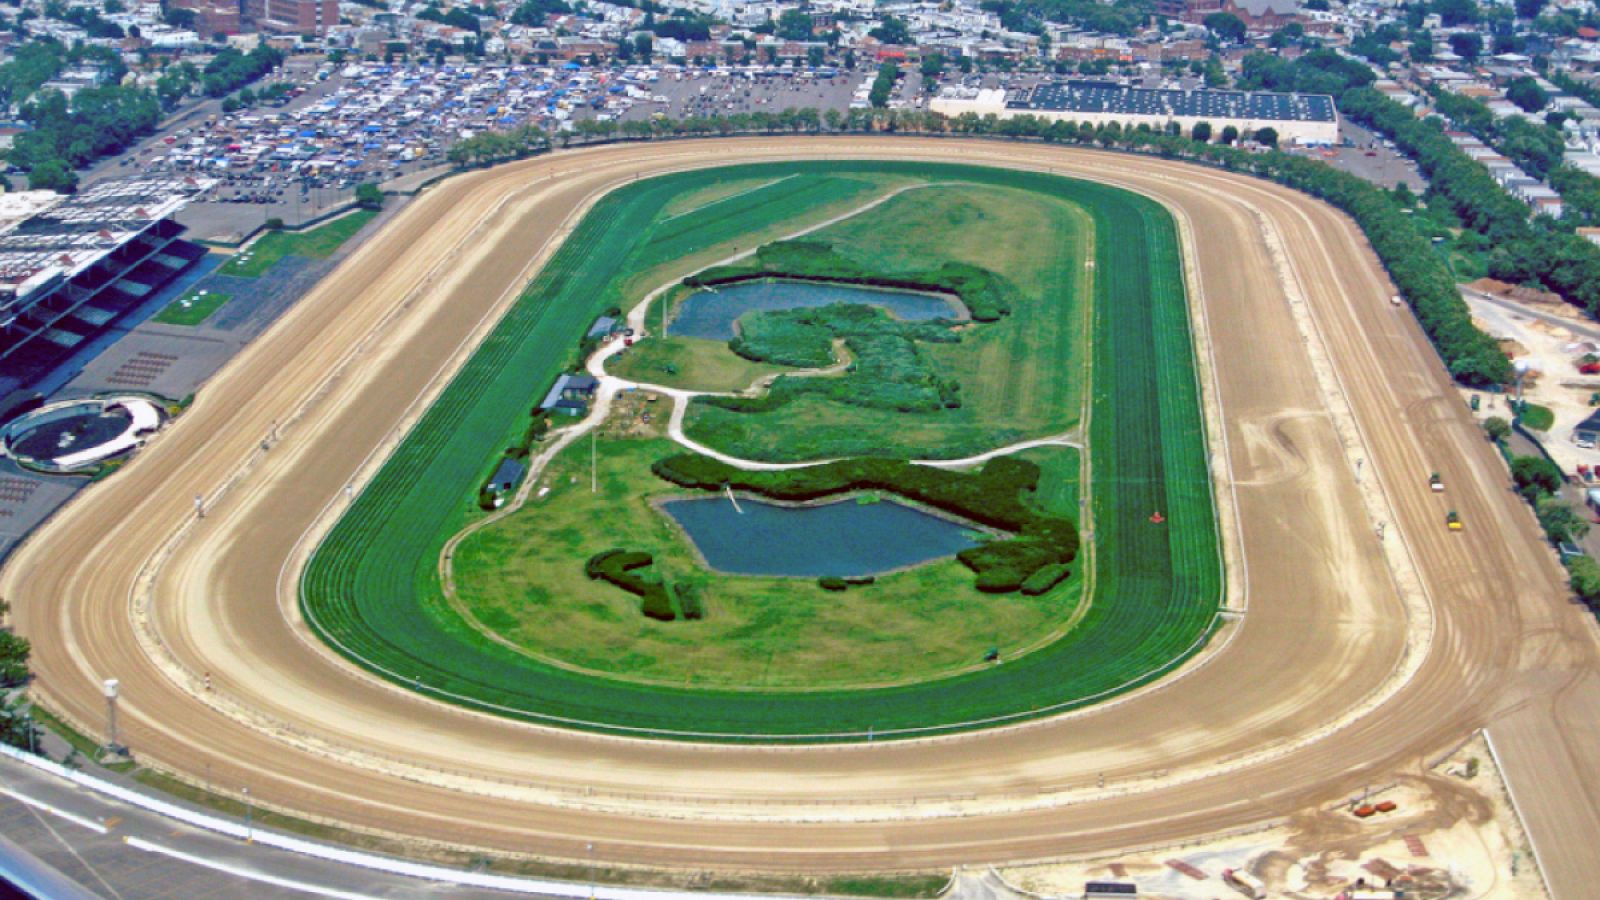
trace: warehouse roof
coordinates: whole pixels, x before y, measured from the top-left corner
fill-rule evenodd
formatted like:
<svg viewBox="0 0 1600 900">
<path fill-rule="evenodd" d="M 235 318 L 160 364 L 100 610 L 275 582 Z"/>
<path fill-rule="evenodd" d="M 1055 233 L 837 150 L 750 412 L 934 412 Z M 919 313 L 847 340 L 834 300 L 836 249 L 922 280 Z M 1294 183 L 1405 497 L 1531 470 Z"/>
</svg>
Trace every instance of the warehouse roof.
<svg viewBox="0 0 1600 900">
<path fill-rule="evenodd" d="M 1134 115 L 1320 122 L 1336 121 L 1336 109 L 1329 95 L 1228 91 L 1136 88 L 1107 81 L 1071 79 L 1066 81 L 1048 82 L 1019 92 L 1007 101 L 1007 109 L 1070 112 L 1116 113 Z"/>
</svg>

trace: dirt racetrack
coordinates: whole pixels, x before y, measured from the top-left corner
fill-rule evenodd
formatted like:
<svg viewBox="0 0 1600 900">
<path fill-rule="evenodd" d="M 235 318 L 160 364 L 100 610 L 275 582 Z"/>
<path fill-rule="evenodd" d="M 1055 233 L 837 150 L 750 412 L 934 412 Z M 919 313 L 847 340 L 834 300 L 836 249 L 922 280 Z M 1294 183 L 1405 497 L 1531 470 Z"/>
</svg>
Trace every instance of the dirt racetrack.
<svg viewBox="0 0 1600 900">
<path fill-rule="evenodd" d="M 119 474 L 91 487 L 15 552 L 0 577 L 19 630 L 34 641 L 38 691 L 48 705 L 97 734 L 104 715 L 99 680 L 122 679 L 122 738 L 141 759 L 282 809 L 396 835 L 568 858 L 658 865 L 818 871 L 890 870 L 1040 858 L 1164 842 L 1270 820 L 1343 796 L 1445 750 L 1514 705 L 1561 691 L 1595 668 L 1595 644 L 1524 504 L 1509 491 L 1503 467 L 1456 400 L 1447 376 L 1354 226 L 1331 208 L 1266 182 L 1168 161 L 1030 145 L 921 139 L 785 138 L 631 145 L 563 153 L 454 178 L 423 195 L 207 385 L 192 408 Z M 1181 677 L 1078 715 L 936 741 L 778 749 L 639 742 L 538 728 L 446 707 L 369 678 L 322 647 L 299 621 L 292 589 L 305 554 L 356 485 L 597 192 L 634 178 L 688 165 L 849 155 L 1035 167 L 1107 181 L 1151 195 L 1173 209 L 1185 239 L 1211 415 L 1235 602 L 1248 608 Z M 1580 784 L 1556 794 L 1594 809 L 1598 787 Z M 1464 533 L 1444 530 L 1448 508 L 1465 518 Z M 1427 490 L 1428 472 L 1442 472 L 1447 495 Z M 194 517 L 195 495 L 208 498 L 205 518 Z"/>
</svg>

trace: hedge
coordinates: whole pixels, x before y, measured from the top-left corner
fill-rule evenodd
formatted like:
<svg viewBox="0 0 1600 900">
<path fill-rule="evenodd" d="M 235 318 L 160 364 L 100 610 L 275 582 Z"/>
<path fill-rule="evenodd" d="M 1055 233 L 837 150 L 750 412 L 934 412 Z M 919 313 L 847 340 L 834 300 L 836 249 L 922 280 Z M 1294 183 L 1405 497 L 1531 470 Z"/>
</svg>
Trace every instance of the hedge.
<svg viewBox="0 0 1600 900">
<path fill-rule="evenodd" d="M 640 551 L 627 551 L 619 548 L 605 551 L 595 555 L 586 562 L 585 573 L 592 579 L 605 581 L 642 598 L 642 611 L 644 615 L 663 621 L 670 621 L 676 618 L 670 594 L 666 585 L 659 580 L 642 576 L 636 572 L 653 564 L 653 555 Z"/>
<path fill-rule="evenodd" d="M 1044 567 L 1037 570 L 1024 581 L 1021 587 L 1021 594 L 1032 596 L 1040 595 L 1050 590 L 1070 574 L 1070 568 L 1063 564 L 1057 564 Z"/>
</svg>

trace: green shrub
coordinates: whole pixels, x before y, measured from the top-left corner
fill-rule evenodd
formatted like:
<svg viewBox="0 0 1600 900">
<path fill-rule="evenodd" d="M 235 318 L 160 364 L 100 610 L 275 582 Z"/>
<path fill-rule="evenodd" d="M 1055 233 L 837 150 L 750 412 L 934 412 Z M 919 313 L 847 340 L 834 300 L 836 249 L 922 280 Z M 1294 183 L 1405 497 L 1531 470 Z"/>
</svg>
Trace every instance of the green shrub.
<svg viewBox="0 0 1600 900">
<path fill-rule="evenodd" d="M 1065 564 L 1053 564 L 1039 569 L 1030 575 L 1021 585 L 1021 591 L 1024 595 L 1035 596 L 1043 594 L 1053 588 L 1070 574 L 1070 567 Z"/>
<path fill-rule="evenodd" d="M 684 619 L 693 621 L 703 619 L 705 615 L 705 609 L 701 596 L 701 591 L 699 586 L 679 583 L 673 586 L 673 591 L 677 598 L 679 609 Z"/>
<path fill-rule="evenodd" d="M 657 584 L 658 589 L 644 594 L 641 610 L 645 616 L 660 621 L 673 621 L 676 617 L 669 594 L 663 585 Z"/>
<path fill-rule="evenodd" d="M 841 592 L 846 590 L 848 586 L 848 582 L 843 578 L 835 576 L 824 576 L 818 579 L 818 583 L 821 588 L 828 591 Z"/>
</svg>

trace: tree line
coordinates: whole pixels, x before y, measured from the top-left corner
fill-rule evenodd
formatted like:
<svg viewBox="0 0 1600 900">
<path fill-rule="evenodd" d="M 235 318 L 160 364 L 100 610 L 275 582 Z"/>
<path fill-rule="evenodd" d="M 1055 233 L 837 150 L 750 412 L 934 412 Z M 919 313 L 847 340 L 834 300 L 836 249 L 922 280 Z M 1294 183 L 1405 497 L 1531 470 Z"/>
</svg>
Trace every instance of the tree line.
<svg viewBox="0 0 1600 900">
<path fill-rule="evenodd" d="M 580 123 L 559 138 L 567 145 L 577 140 L 643 140 L 681 136 L 726 136 L 749 134 L 851 132 L 979 135 L 1128 150 L 1194 161 L 1270 179 L 1322 199 L 1350 214 L 1364 232 L 1454 378 L 1467 385 L 1485 386 L 1510 382 L 1511 365 L 1494 340 L 1476 327 L 1449 271 L 1389 194 L 1359 178 L 1316 161 L 1276 151 L 1254 152 L 1224 143 L 1211 143 L 1212 125 L 1201 123 L 1185 136 L 1174 122 L 1164 129 L 1047 120 L 1027 115 L 1005 119 L 968 113 L 953 118 L 925 110 L 858 109 L 820 112 L 810 108 L 709 117 Z M 500 136 L 478 135 L 451 148 L 450 159 L 458 165 L 491 163 L 531 155 L 550 147 L 550 137 L 534 128 Z M 1237 140 L 1256 138 L 1228 125 Z"/>
<path fill-rule="evenodd" d="M 32 129 L 17 135 L 6 157 L 11 164 L 28 172 L 30 188 L 71 192 L 78 185 L 75 170 L 126 150 L 133 142 L 154 132 L 164 115 L 197 90 L 217 98 L 266 74 L 283 61 L 283 52 L 262 44 L 247 54 L 232 48 L 221 50 L 203 70 L 185 62 L 168 67 L 152 90 L 118 83 L 126 71 L 119 62 L 103 71 L 106 84 L 77 91 L 69 101 L 60 91 L 40 89 L 70 64 L 101 61 L 99 56 L 79 47 L 69 48 L 50 40 L 38 40 L 20 47 L 14 60 L 0 67 L 0 98 L 20 102 L 20 116 Z"/>
</svg>

